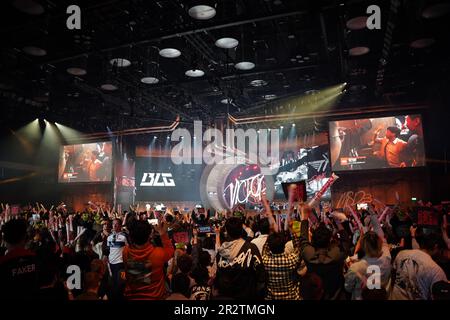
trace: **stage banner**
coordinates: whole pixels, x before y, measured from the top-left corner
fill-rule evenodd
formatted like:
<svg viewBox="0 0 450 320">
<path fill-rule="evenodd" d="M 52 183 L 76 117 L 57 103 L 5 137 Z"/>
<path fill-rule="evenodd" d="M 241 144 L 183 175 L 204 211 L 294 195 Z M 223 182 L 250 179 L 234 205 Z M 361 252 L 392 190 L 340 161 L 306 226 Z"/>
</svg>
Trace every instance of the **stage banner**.
<svg viewBox="0 0 450 320">
<path fill-rule="evenodd" d="M 436 227 L 439 226 L 439 215 L 437 211 L 433 208 L 429 207 L 418 207 L 417 210 L 417 224 L 420 226 L 432 227 Z"/>
</svg>

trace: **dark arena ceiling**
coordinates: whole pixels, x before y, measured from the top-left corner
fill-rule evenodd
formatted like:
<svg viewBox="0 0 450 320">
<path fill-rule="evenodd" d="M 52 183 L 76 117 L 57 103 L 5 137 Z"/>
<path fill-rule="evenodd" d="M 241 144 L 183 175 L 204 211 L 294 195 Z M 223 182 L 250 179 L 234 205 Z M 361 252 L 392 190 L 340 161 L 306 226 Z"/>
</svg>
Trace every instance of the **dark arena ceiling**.
<svg viewBox="0 0 450 320">
<path fill-rule="evenodd" d="M 1 3 L 0 31 L 2 42 L 0 65 L 0 103 L 2 108 L 1 127 L 17 127 L 38 117 L 59 122 L 84 132 L 104 131 L 107 125 L 113 131 L 173 121 L 179 114 L 183 122 L 198 119 L 211 123 L 230 114 L 234 116 L 250 116 L 301 111 L 301 106 L 286 103 L 289 99 L 346 82 L 346 91 L 334 105 L 333 109 L 409 103 L 426 100 L 449 79 L 450 18 L 448 1 L 378 1 L 381 11 L 381 30 L 368 30 L 361 16 L 367 16 L 366 9 L 373 1 L 227 0 L 204 1 L 216 9 L 215 17 L 205 20 L 194 19 L 189 12 L 195 1 L 165 0 L 120 0 L 73 1 L 59 0 L 8 0 Z M 68 30 L 66 8 L 74 3 L 81 7 L 81 30 Z M 240 43 L 231 49 L 219 48 L 215 43 L 223 37 L 234 38 Z M 239 70 L 234 66 L 245 57 L 256 65 L 250 70 Z M 179 57 L 169 58 L 161 56 L 161 49 L 174 48 L 181 53 Z M 185 75 L 188 70 L 202 70 L 205 74 L 199 78 Z M 112 59 L 126 59 L 130 66 L 121 66 L 122 60 L 110 63 Z"/>
</svg>

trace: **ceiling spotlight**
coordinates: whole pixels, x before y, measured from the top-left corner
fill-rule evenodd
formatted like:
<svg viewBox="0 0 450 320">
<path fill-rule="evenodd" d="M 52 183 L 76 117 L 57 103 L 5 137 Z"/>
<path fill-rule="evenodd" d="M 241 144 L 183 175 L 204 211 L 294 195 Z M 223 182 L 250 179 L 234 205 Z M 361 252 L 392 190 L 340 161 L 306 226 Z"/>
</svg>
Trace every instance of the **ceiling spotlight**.
<svg viewBox="0 0 450 320">
<path fill-rule="evenodd" d="M 172 48 L 166 48 L 159 51 L 159 55 L 166 58 L 176 58 L 180 56 L 181 54 L 181 53 L 178 49 Z"/>
<path fill-rule="evenodd" d="M 199 20 L 207 20 L 212 18 L 216 15 L 216 11 L 213 7 L 206 5 L 196 5 L 189 9 L 188 14 L 193 18 Z"/>
<path fill-rule="evenodd" d="M 285 126 L 280 126 L 280 129 L 283 129 L 284 127 Z"/>
<path fill-rule="evenodd" d="M 294 122 L 292 125 L 292 127 L 295 127 L 296 126 Z"/>
<path fill-rule="evenodd" d="M 349 50 L 349 55 L 352 56 L 359 56 L 367 54 L 370 50 L 368 47 L 354 47 Z"/>
<path fill-rule="evenodd" d="M 87 74 L 87 73 L 86 69 L 81 68 L 77 67 L 71 67 L 66 69 L 66 71 L 70 74 L 76 76 L 83 76 Z"/>
<path fill-rule="evenodd" d="M 167 139 L 170 139 L 170 136 L 168 134 Z"/>
<path fill-rule="evenodd" d="M 255 64 L 251 62 L 247 61 L 241 61 L 243 62 L 236 63 L 235 66 L 236 69 L 244 71 L 250 70 L 254 68 L 255 68 Z"/>
<path fill-rule="evenodd" d="M 159 81 L 159 79 L 154 77 L 143 77 L 142 79 L 141 77 L 141 82 L 145 84 L 157 84 Z"/>
<path fill-rule="evenodd" d="M 240 42 L 236 39 L 228 37 L 218 39 L 215 43 L 215 45 L 220 48 L 227 49 L 231 49 L 236 47 L 239 43 Z"/>
<path fill-rule="evenodd" d="M 190 69 L 185 72 L 185 75 L 189 77 L 202 77 L 204 75 L 204 71 L 196 69 L 194 70 L 195 69 Z"/>
<path fill-rule="evenodd" d="M 157 136 L 154 136 L 153 139 L 157 139 Z"/>
<path fill-rule="evenodd" d="M 428 47 L 434 44 L 435 42 L 435 40 L 431 38 L 421 38 L 423 39 L 418 39 L 410 43 L 410 47 L 416 49 L 420 49 Z"/>
<path fill-rule="evenodd" d="M 25 53 L 32 56 L 43 56 L 47 55 L 47 51 L 46 50 L 39 47 L 33 46 L 27 46 L 22 49 L 22 51 Z"/>
<path fill-rule="evenodd" d="M 111 65 L 114 65 L 118 67 L 127 67 L 131 65 L 131 64 L 130 60 L 123 58 L 113 58 L 115 59 L 111 59 L 110 62 Z"/>
<path fill-rule="evenodd" d="M 259 79 L 255 80 L 254 80 L 250 82 L 250 85 L 254 87 L 260 87 L 265 86 L 269 83 L 267 81 Z"/>
</svg>

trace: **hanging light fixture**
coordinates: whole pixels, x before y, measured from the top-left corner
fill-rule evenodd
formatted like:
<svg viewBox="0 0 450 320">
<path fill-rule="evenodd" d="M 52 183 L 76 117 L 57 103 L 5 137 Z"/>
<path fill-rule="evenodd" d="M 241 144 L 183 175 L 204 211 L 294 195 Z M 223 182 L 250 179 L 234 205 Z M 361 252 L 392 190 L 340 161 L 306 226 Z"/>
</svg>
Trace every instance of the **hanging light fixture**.
<svg viewBox="0 0 450 320">
<path fill-rule="evenodd" d="M 235 64 L 235 68 L 239 70 L 246 71 L 251 70 L 255 68 L 255 64 L 253 62 L 247 61 L 242 61 Z"/>
<path fill-rule="evenodd" d="M 71 62 L 70 65 L 66 70 L 69 74 L 76 76 L 83 76 L 87 74 L 87 56 L 84 56 Z"/>
<path fill-rule="evenodd" d="M 132 48 L 130 45 L 129 47 L 116 50 L 114 53 L 115 58 L 110 59 L 110 61 L 109 61 L 111 65 L 114 65 L 119 68 L 128 67 L 131 65 L 131 52 Z"/>
<path fill-rule="evenodd" d="M 41 57 L 47 55 L 47 51 L 45 49 L 35 46 L 27 46 L 23 47 L 22 51 L 27 54 L 32 56 Z"/>
<path fill-rule="evenodd" d="M 107 81 L 104 83 L 100 85 L 101 89 L 107 91 L 114 91 L 118 90 L 118 86 L 113 82 L 115 81 Z"/>
<path fill-rule="evenodd" d="M 111 69 L 105 62 L 105 64 L 103 68 L 103 79 L 100 85 L 100 88 L 105 91 L 115 91 L 119 89 L 118 84 L 114 77 L 116 75 L 117 71 L 117 65 L 115 64 L 114 63 Z"/>
<path fill-rule="evenodd" d="M 417 19 L 410 21 L 410 25 L 408 29 L 409 37 L 409 46 L 413 49 L 422 49 L 427 48 L 431 46 L 435 43 L 435 39 L 432 36 L 424 20 L 415 18 Z"/>
<path fill-rule="evenodd" d="M 191 18 L 198 20 L 208 20 L 213 18 L 216 14 L 216 8 L 215 10 L 216 5 L 215 1 L 205 0 L 194 0 L 190 2 L 189 7 L 188 13 Z"/>
<path fill-rule="evenodd" d="M 239 70 L 246 71 L 250 70 L 254 68 L 255 68 L 255 57 L 254 48 L 247 43 L 246 44 L 245 38 L 244 31 L 242 28 L 241 35 L 241 44 L 238 48 L 237 51 L 237 63 L 235 64 L 235 68 Z"/>
<path fill-rule="evenodd" d="M 197 69 L 190 69 L 185 72 L 185 75 L 189 77 L 201 77 L 205 74 L 204 71 Z"/>
<path fill-rule="evenodd" d="M 145 84 L 155 84 L 159 83 L 159 64 L 157 61 L 159 49 L 155 47 L 149 47 L 147 50 L 147 56 L 143 66 L 143 77 L 141 78 L 141 82 Z"/>
<path fill-rule="evenodd" d="M 185 73 L 186 76 L 191 77 L 195 77 L 195 78 L 204 76 L 205 72 L 199 67 L 199 61 L 197 56 L 195 55 L 194 54 L 191 58 L 191 64 L 190 62 L 191 68 L 192 69 L 187 70 Z"/>
<path fill-rule="evenodd" d="M 349 50 L 349 55 L 352 56 L 361 56 L 366 54 L 370 52 L 370 49 L 368 47 L 362 46 L 357 46 L 359 47 L 354 47 L 350 49 Z"/>
<path fill-rule="evenodd" d="M 224 38 L 219 38 L 215 43 L 216 46 L 223 49 L 230 49 L 234 48 L 238 46 L 239 42 L 237 39 L 230 37 L 222 37 Z"/>
<path fill-rule="evenodd" d="M 165 48 L 159 51 L 159 55 L 165 58 L 176 58 L 180 56 L 181 54 L 181 53 L 178 49 L 172 48 Z"/>
<path fill-rule="evenodd" d="M 141 79 L 141 82 L 147 84 L 157 84 L 159 81 L 159 66 L 156 62 L 152 61 L 149 61 L 151 62 L 146 63 L 144 75 Z"/>
<path fill-rule="evenodd" d="M 125 58 L 114 58 L 110 60 L 110 64 L 112 65 L 114 64 L 118 66 L 116 67 L 127 67 L 131 65 L 131 61 Z"/>
<path fill-rule="evenodd" d="M 366 16 L 358 16 L 350 19 L 346 22 L 346 26 L 349 30 L 353 30 L 353 31 L 357 30 L 361 30 L 366 28 L 367 26 L 367 21 L 368 17 Z"/>
</svg>

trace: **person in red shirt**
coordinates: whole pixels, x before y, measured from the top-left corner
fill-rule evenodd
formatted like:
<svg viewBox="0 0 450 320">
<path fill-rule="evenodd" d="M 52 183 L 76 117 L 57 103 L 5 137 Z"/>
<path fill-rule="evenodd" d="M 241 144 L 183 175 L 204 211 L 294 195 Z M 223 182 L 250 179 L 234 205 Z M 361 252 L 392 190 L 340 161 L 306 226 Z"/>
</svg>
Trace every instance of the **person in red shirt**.
<svg viewBox="0 0 450 320">
<path fill-rule="evenodd" d="M 172 257 L 174 253 L 174 248 L 167 234 L 167 224 L 161 220 L 154 228 L 161 238 L 162 247 L 157 247 L 150 243 L 150 237 L 152 230 L 152 226 L 145 221 L 134 221 L 129 228 L 130 245 L 125 247 L 123 253 L 123 259 L 125 266 L 126 287 L 125 294 L 125 299 L 138 299 L 161 300 L 166 298 L 164 266 Z"/>
</svg>

